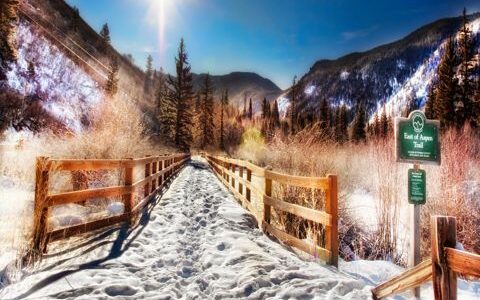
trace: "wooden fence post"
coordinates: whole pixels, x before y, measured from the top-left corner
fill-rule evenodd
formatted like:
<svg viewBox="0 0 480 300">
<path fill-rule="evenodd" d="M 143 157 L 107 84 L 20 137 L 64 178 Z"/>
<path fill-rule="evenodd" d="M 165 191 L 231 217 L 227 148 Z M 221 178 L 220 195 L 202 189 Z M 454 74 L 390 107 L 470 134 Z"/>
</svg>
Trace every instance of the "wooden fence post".
<svg viewBox="0 0 480 300">
<path fill-rule="evenodd" d="M 157 159 L 153 162 L 152 163 L 152 175 L 156 174 L 158 170 L 157 165 L 158 167 L 158 163 Z M 152 179 L 151 182 L 151 192 L 154 193 L 157 187 L 157 181 L 156 179 Z"/>
<path fill-rule="evenodd" d="M 247 168 L 247 182 L 248 180 L 250 187 L 252 183 L 251 178 L 252 173 L 250 169 Z M 248 187 L 246 187 L 246 197 L 249 202 L 251 202 L 251 189 Z"/>
<path fill-rule="evenodd" d="M 149 196 L 150 192 L 150 181 L 148 181 L 145 183 L 144 190 L 144 197 L 145 197 Z M 146 163 L 145 166 L 145 178 L 147 178 L 151 173 L 151 165 L 150 163 Z M 151 155 L 147 155 L 146 158 L 151 157 Z"/>
<path fill-rule="evenodd" d="M 431 239 L 432 277 L 435 300 L 455 300 L 457 292 L 457 279 L 456 274 L 453 270 L 449 270 L 446 263 L 444 247 L 456 248 L 456 220 L 454 217 L 442 216 L 433 216 L 431 219 Z"/>
<path fill-rule="evenodd" d="M 231 166 L 231 170 L 232 174 L 231 183 L 233 190 L 235 190 L 235 179 L 234 174 L 235 176 L 236 165 L 234 164 L 229 165 Z"/>
<path fill-rule="evenodd" d="M 326 201 L 325 212 L 331 216 L 331 226 L 327 226 L 326 231 L 326 242 L 325 248 L 331 252 L 330 264 L 338 268 L 339 245 L 338 238 L 338 190 L 337 175 L 327 175 L 328 181 L 328 188 L 326 192 Z"/>
<path fill-rule="evenodd" d="M 35 253 L 45 252 L 47 243 L 46 239 L 48 216 L 48 212 L 49 212 L 46 200 L 48 194 L 49 184 L 49 172 L 50 166 L 48 157 L 37 157 L 36 162 L 36 179 L 35 192 L 34 215 L 34 220 L 33 224 L 34 228 L 34 232 L 32 244 L 32 248 Z"/>
<path fill-rule="evenodd" d="M 270 224 L 271 216 L 271 206 L 269 205 L 264 204 L 263 197 L 261 199 L 263 203 L 263 211 L 262 220 L 260 221 L 264 221 L 266 223 Z M 264 182 L 264 194 L 269 197 L 273 196 L 272 195 L 272 180 L 265 175 Z M 263 227 L 263 222 L 261 224 L 264 231 L 267 229 Z"/>
<path fill-rule="evenodd" d="M 158 163 L 159 171 L 162 171 L 163 173 L 164 165 L 164 160 L 161 158 Z M 164 180 L 163 177 L 164 179 L 164 174 L 162 174 L 158 179 L 158 184 L 160 188 L 163 184 Z"/>
<path fill-rule="evenodd" d="M 238 186 L 238 191 L 242 196 L 243 194 L 243 185 L 241 181 L 239 179 Z M 243 179 L 243 167 L 241 166 L 239 166 L 239 177 Z"/>
<path fill-rule="evenodd" d="M 134 197 L 134 191 L 132 190 L 131 189 L 130 193 L 124 195 L 123 197 L 124 209 L 124 213 L 129 214 L 128 219 L 130 223 L 130 221 L 132 216 L 131 215 L 133 207 Z M 134 166 L 130 165 L 126 167 L 125 166 L 125 170 L 124 185 L 133 188 L 132 186 L 133 182 L 133 167 Z M 133 162 L 133 158 L 126 158 L 131 162 Z"/>
</svg>

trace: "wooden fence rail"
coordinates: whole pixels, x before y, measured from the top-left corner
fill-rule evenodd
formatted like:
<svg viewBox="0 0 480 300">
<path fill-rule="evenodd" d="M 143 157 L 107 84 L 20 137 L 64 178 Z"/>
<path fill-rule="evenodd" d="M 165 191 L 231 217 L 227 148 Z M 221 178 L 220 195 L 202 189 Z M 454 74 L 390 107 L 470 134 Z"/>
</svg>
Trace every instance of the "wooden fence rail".
<svg viewBox="0 0 480 300">
<path fill-rule="evenodd" d="M 417 287 L 430 280 L 433 280 L 433 285 L 435 300 L 452 300 L 457 299 L 457 274 L 468 277 L 480 278 L 480 255 L 456 249 L 456 219 L 453 217 L 441 216 L 433 216 L 431 220 L 431 258 L 423 262 L 411 269 L 403 273 L 392 278 L 386 282 L 376 287 L 372 291 L 373 299 L 379 299 L 404 292 L 412 288 Z"/>
<path fill-rule="evenodd" d="M 338 196 L 337 177 L 331 174 L 326 177 L 308 177 L 285 175 L 262 168 L 246 161 L 204 154 L 205 157 L 218 177 L 233 193 L 243 206 L 255 215 L 263 230 L 287 244 L 310 254 L 314 254 L 334 266 L 338 266 Z M 271 221 L 271 211 L 272 207 L 278 210 L 292 214 L 306 220 L 312 221 L 323 225 L 326 230 L 325 248 L 313 243 L 309 243 L 275 227 Z M 280 200 L 272 197 L 272 181 L 291 186 L 323 190 L 326 196 L 325 211 L 316 210 Z M 252 174 L 262 181 L 262 187 L 256 187 L 252 182 Z M 252 203 L 252 193 L 259 202 L 260 212 Z"/>
<path fill-rule="evenodd" d="M 32 247 L 35 252 L 45 252 L 48 242 L 54 241 L 94 230 L 121 222 L 130 222 L 141 211 L 156 192 L 179 171 L 190 158 L 190 154 L 176 154 L 172 155 L 152 156 L 136 159 L 129 158 L 125 159 L 51 159 L 47 157 L 37 157 L 34 217 L 34 230 Z M 72 203 L 82 203 L 90 198 L 121 197 L 125 209 L 122 214 L 108 217 L 60 229 L 50 230 L 48 223 L 51 207 Z M 69 171 L 73 173 L 80 171 L 103 171 L 105 170 L 119 170 L 123 177 L 123 185 L 89 189 L 87 185 L 84 189 L 53 194 L 49 193 L 50 179 L 53 173 L 61 171 Z M 134 183 L 134 170 L 139 167 L 145 169 L 145 176 Z M 140 198 L 139 202 L 135 202 L 136 198 Z"/>
</svg>

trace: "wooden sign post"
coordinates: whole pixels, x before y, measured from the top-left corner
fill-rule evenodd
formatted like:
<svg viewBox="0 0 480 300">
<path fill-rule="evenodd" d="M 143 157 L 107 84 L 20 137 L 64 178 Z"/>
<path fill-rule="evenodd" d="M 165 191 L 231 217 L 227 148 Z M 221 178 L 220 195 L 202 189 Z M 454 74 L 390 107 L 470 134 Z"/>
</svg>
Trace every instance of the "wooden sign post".
<svg viewBox="0 0 480 300">
<path fill-rule="evenodd" d="M 426 171 L 420 169 L 420 164 L 429 164 L 440 165 L 441 159 L 440 151 L 439 126 L 439 121 L 433 120 L 427 120 L 423 112 L 417 110 L 410 113 L 408 118 L 397 117 L 395 120 L 395 132 L 396 154 L 397 162 L 409 163 L 413 163 L 413 168 L 408 170 L 408 201 L 411 205 L 410 231 L 410 249 L 408 262 L 410 267 L 418 265 L 421 261 L 420 242 L 421 236 L 420 232 L 421 228 L 420 209 L 421 205 L 426 204 Z M 418 287 L 414 289 L 414 297 L 420 297 L 420 290 Z"/>
</svg>

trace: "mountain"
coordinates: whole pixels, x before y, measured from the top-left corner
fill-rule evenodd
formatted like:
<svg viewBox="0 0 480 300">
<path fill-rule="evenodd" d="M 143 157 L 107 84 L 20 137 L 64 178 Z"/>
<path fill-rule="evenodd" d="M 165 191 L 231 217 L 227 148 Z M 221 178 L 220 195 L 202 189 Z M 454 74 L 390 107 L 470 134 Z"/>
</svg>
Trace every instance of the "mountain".
<svg viewBox="0 0 480 300">
<path fill-rule="evenodd" d="M 11 64 L 11 69 L 6 75 L 6 80 L 0 81 L 0 98 L 22 103 L 24 98 L 35 99 L 28 103 L 35 112 L 40 111 L 57 129 L 77 132 L 89 124 L 94 108 L 102 104 L 105 99 L 103 89 L 109 72 L 112 57 L 119 61 L 119 90 L 117 95 L 137 104 L 144 113 L 148 122 L 152 121 L 156 110 L 151 96 L 144 93 L 145 72 L 140 68 L 125 54 L 119 53 L 112 45 L 105 45 L 96 30 L 83 20 L 80 12 L 62 0 L 22 0 L 18 11 L 20 19 L 17 25 L 16 34 L 18 58 L 16 63 Z M 252 97 L 255 110 L 259 109 L 261 100 L 265 97 L 270 100 L 275 98 L 282 92 L 273 82 L 254 73 L 234 72 L 226 75 L 212 76 L 216 89 L 216 98 L 220 99 L 222 92 L 225 88 L 229 89 L 231 103 L 243 107 L 243 99 Z M 194 86 L 198 91 L 205 74 L 194 74 Z M 34 79 L 30 76 L 28 70 L 31 65 L 35 73 Z"/>
<path fill-rule="evenodd" d="M 429 84 L 434 75 L 441 56 L 441 46 L 447 37 L 454 35 L 462 24 L 461 17 L 442 19 L 421 27 L 400 40 L 374 48 L 365 52 L 357 52 L 349 54 L 334 60 L 318 60 L 299 81 L 302 92 L 298 107 L 305 115 L 318 114 L 320 100 L 324 97 L 334 106 L 344 102 L 354 110 L 359 103 L 365 103 L 370 116 L 386 102 L 389 112 L 398 115 L 407 104 L 413 101 L 419 106 L 423 106 Z M 477 44 L 480 12 L 469 16 L 470 25 L 477 36 Z M 279 103 L 288 103 L 288 93 L 279 97 Z M 289 105 L 283 105 L 281 109 L 286 110 Z"/>
<path fill-rule="evenodd" d="M 271 101 L 278 97 L 283 92 L 280 88 L 270 80 L 255 73 L 247 72 L 233 72 L 225 75 L 211 75 L 212 82 L 215 88 L 215 93 L 214 97 L 219 100 L 223 91 L 228 88 L 229 94 L 229 98 L 230 104 L 243 109 L 245 99 L 248 102 L 251 97 L 254 111 L 259 111 L 263 98 L 267 98 L 267 100 Z M 194 87 L 198 91 L 202 85 L 205 78 L 206 74 L 193 74 Z"/>
</svg>

